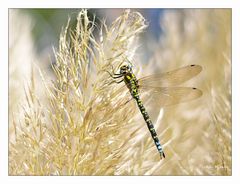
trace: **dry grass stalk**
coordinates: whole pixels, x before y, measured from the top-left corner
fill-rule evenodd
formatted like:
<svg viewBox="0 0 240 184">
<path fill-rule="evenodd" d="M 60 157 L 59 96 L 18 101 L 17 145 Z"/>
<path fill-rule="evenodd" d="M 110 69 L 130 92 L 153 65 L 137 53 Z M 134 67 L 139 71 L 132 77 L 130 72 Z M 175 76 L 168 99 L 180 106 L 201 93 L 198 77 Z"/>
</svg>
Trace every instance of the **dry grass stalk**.
<svg viewBox="0 0 240 184">
<path fill-rule="evenodd" d="M 31 85 L 26 92 L 26 104 L 22 110 L 24 117 L 19 124 L 15 125 L 15 141 L 10 143 L 9 152 L 9 175 L 16 175 L 229 175 L 231 171 L 231 116 L 230 105 L 231 87 L 229 82 L 230 76 L 230 25 L 230 12 L 226 10 L 184 10 L 177 12 L 170 12 L 165 14 L 162 25 L 166 34 L 162 42 L 160 56 L 156 54 L 158 60 L 166 70 L 184 65 L 180 60 L 184 60 L 186 64 L 192 64 L 193 55 L 196 64 L 202 65 L 205 71 L 198 79 L 205 79 L 197 81 L 194 85 L 202 89 L 205 95 L 201 99 L 191 103 L 167 108 L 159 114 L 156 126 L 167 154 L 167 158 L 161 162 L 141 115 L 133 116 L 138 111 L 134 103 L 124 104 L 128 94 L 122 91 L 121 85 L 111 84 L 112 80 L 106 71 L 116 70 L 122 62 L 128 59 L 135 62 L 136 51 L 138 44 L 137 39 L 139 35 L 146 27 L 146 23 L 141 14 L 127 10 L 108 27 L 103 21 L 100 26 L 88 19 L 87 10 L 81 10 L 78 16 L 76 28 L 72 31 L 67 24 L 60 37 L 58 50 L 55 51 L 56 63 L 53 67 L 56 78 L 51 85 L 45 81 L 46 102 L 41 101 L 35 94 L 35 80 L 32 76 Z M 153 72 L 151 62 L 143 71 L 147 73 Z M 94 29 L 100 33 L 99 40 L 93 33 Z M 219 30 L 213 34 L 208 29 L 211 24 L 213 30 Z M 183 30 L 182 25 L 188 25 Z M 208 43 L 208 38 L 214 39 Z M 198 44 L 193 47 L 193 41 Z M 216 135 L 212 140 L 211 135 Z M 134 63 L 137 67 L 140 63 Z M 219 80 L 215 81 L 217 75 Z M 219 44 L 214 43 L 219 40 Z"/>
</svg>

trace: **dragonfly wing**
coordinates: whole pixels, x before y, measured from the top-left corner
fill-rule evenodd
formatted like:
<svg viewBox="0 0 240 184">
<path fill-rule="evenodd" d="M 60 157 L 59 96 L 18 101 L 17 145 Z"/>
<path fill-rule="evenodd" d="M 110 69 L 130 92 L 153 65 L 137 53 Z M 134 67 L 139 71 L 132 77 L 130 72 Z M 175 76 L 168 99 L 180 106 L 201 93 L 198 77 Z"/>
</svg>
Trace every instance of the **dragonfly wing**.
<svg viewBox="0 0 240 184">
<path fill-rule="evenodd" d="M 189 101 L 197 98 L 201 96 L 202 95 L 202 91 L 196 88 L 186 87 L 154 87 L 144 86 L 146 87 L 141 87 L 139 90 L 141 95 L 140 95 L 143 102 L 143 103 L 147 103 L 159 106 L 160 107 L 162 107 L 176 104 Z"/>
<path fill-rule="evenodd" d="M 175 86 L 185 82 L 189 80 L 201 72 L 202 68 L 200 65 L 189 65 L 175 70 L 160 74 L 156 74 L 147 76 L 142 78 L 138 80 L 139 85 L 142 86 L 156 86 L 154 87 L 163 86 L 167 87 L 174 86 Z"/>
</svg>

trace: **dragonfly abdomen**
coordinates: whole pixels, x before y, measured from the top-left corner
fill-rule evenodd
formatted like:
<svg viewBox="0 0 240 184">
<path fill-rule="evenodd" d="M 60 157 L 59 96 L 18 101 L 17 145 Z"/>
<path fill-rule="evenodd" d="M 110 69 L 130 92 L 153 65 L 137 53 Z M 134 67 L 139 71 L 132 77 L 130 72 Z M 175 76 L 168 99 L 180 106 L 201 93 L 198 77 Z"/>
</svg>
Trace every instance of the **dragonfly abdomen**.
<svg viewBox="0 0 240 184">
<path fill-rule="evenodd" d="M 120 81 L 115 82 L 120 84 L 123 80 L 130 91 L 132 96 L 136 101 L 150 132 L 156 146 L 160 154 L 160 158 L 165 157 L 163 150 L 158 138 L 152 122 L 150 119 L 148 114 L 140 99 L 138 92 L 139 87 L 142 91 L 145 87 L 146 93 L 149 89 L 151 92 L 151 99 L 154 99 L 157 104 L 161 106 L 168 105 L 176 104 L 182 102 L 195 99 L 201 96 L 202 92 L 196 88 L 182 87 L 173 87 L 187 81 L 198 74 L 202 69 L 202 67 L 198 65 L 191 65 L 165 73 L 147 76 L 138 80 L 133 73 L 132 68 L 131 62 L 130 65 L 125 65 L 121 66 L 119 73 L 112 75 L 109 73 L 113 79 L 124 78 Z M 166 87 L 160 87 L 164 85 Z"/>
<path fill-rule="evenodd" d="M 164 153 L 156 132 L 153 124 L 144 106 L 143 105 L 143 104 L 139 97 L 138 91 L 136 85 L 132 85 L 131 88 L 131 93 L 133 97 L 136 101 L 140 111 L 143 116 L 144 119 L 147 124 L 147 126 L 150 132 L 156 146 L 161 158 L 164 157 L 165 159 L 165 155 Z"/>
</svg>

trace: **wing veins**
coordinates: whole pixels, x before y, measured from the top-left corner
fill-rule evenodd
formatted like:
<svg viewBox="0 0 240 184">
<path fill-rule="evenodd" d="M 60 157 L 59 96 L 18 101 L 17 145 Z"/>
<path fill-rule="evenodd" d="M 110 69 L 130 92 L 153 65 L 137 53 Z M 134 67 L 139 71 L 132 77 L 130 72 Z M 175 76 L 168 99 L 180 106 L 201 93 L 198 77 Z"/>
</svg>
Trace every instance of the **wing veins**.
<svg viewBox="0 0 240 184">
<path fill-rule="evenodd" d="M 202 68 L 200 65 L 190 65 L 174 70 L 164 73 L 156 74 L 147 76 L 142 78 L 138 80 L 139 86 L 154 86 L 158 87 L 159 86 L 163 86 L 167 87 L 174 86 L 181 84 L 189 80 L 201 72 Z"/>
</svg>

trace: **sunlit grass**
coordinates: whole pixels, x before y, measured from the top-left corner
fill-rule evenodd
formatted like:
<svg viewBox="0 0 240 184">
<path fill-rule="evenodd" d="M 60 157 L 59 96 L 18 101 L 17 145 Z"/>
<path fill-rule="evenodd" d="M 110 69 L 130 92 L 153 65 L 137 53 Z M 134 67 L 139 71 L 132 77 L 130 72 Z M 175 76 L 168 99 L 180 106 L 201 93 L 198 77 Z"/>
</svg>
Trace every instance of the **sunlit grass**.
<svg viewBox="0 0 240 184">
<path fill-rule="evenodd" d="M 87 17 L 87 10 L 81 10 L 77 18 L 77 25 L 73 30 L 67 25 L 62 31 L 59 41 L 59 47 L 55 49 L 56 63 L 52 66 L 55 77 L 49 80 L 47 71 L 33 69 L 25 83 L 25 95 L 19 103 L 21 104 L 16 115 L 16 107 L 10 104 L 10 127 L 14 128 L 9 132 L 11 139 L 9 143 L 9 175 L 16 175 L 231 175 L 231 169 L 231 38 L 231 10 L 187 10 L 165 11 L 161 24 L 163 35 L 153 57 L 147 65 L 143 65 L 138 50 L 140 44 L 138 39 L 142 32 L 147 30 L 147 22 L 141 14 L 137 12 L 126 10 L 109 26 L 103 21 L 98 25 Z M 160 140 L 164 147 L 166 159 L 161 160 L 143 119 L 136 106 L 133 102 L 124 104 L 129 95 L 127 90 L 123 91 L 122 85 L 114 84 L 107 71 L 118 70 L 119 65 L 127 59 L 133 63 L 138 77 L 140 77 L 157 72 L 163 72 L 189 64 L 200 64 L 203 68 L 202 73 L 185 85 L 197 87 L 202 90 L 204 95 L 197 100 L 187 103 L 156 110 L 157 115 L 154 121 Z M 10 53 L 10 68 L 15 65 L 15 60 Z M 16 91 L 12 91 L 10 85 L 10 98 L 16 98 Z M 13 72 L 10 76 L 10 82 L 18 81 Z M 42 87 L 40 93 L 38 87 L 41 83 Z M 151 110 L 150 105 L 146 108 Z"/>
</svg>

